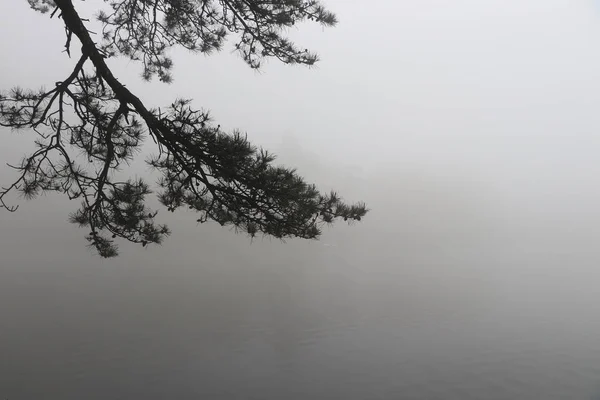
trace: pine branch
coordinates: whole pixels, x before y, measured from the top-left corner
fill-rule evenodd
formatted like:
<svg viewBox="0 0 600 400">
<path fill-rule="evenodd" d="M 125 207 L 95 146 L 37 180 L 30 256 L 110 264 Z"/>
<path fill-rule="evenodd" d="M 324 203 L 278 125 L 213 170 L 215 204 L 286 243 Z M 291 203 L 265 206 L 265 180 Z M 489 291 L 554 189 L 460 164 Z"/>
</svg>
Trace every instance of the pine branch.
<svg viewBox="0 0 600 400">
<path fill-rule="evenodd" d="M 5 197 L 16 190 L 28 199 L 47 191 L 55 191 L 81 201 L 80 209 L 71 214 L 70 221 L 90 230 L 86 238 L 102 257 L 114 257 L 119 253 L 114 239 L 121 238 L 138 244 L 160 243 L 171 233 L 166 226 L 154 223 L 157 212 L 145 207 L 145 198 L 152 192 L 143 180 L 114 181 L 113 174 L 138 151 L 147 133 L 158 146 L 158 153 L 147 162 L 161 174 L 159 200 L 170 212 L 184 206 L 198 212 L 198 222 L 213 220 L 222 225 L 231 225 L 253 237 L 260 233 L 280 238 L 293 237 L 312 239 L 319 237 L 322 225 L 331 223 L 338 218 L 346 221 L 359 220 L 368 212 L 364 204 L 347 205 L 336 193 L 321 194 L 314 185 L 308 184 L 292 169 L 273 166 L 274 156 L 254 146 L 239 132 L 227 134 L 211 125 L 209 114 L 191 108 L 189 100 L 177 99 L 164 111 L 150 109 L 114 76 L 106 61 L 122 43 L 116 38 L 120 29 L 126 29 L 138 41 L 131 53 L 120 49 L 132 57 L 142 52 L 147 74 L 157 73 L 166 80 L 169 63 L 159 61 L 169 43 L 193 48 L 196 39 L 216 49 L 223 34 L 218 27 L 242 34 L 241 48 L 249 65 L 256 68 L 253 46 L 260 45 L 264 51 L 263 56 L 274 56 L 285 62 L 311 63 L 312 58 L 281 38 L 278 33 L 280 27 L 294 24 L 297 19 L 308 18 L 327 24 L 334 24 L 336 20 L 315 1 L 286 0 L 280 3 L 233 0 L 220 0 L 223 7 L 219 12 L 210 1 L 198 3 L 187 0 L 126 0 L 112 2 L 113 14 L 98 17 L 105 25 L 105 42 L 99 46 L 94 42 L 70 0 L 29 0 L 33 8 L 43 12 L 52 4 L 64 23 L 67 37 L 66 48 L 69 54 L 73 36 L 80 41 L 82 54 L 70 75 L 51 90 L 25 91 L 17 88 L 6 94 L 0 94 L 0 125 L 17 129 L 33 129 L 38 135 L 37 150 L 13 168 L 20 172 L 18 180 L 0 191 L 0 207 L 15 212 L 17 207 L 6 204 Z M 78 165 L 72 151 L 79 151 L 87 160 L 87 164 Z M 150 25 L 143 29 L 136 25 L 143 22 Z M 113 28 L 120 21 L 125 27 Z M 88 62 L 93 72 L 86 70 Z"/>
</svg>

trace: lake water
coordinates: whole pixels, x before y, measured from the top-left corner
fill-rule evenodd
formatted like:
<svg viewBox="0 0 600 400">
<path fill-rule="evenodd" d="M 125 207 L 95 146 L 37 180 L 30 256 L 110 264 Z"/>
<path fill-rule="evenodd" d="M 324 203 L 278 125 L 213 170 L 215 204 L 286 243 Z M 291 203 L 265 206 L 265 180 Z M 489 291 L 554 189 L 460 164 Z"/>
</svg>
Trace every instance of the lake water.
<svg viewBox="0 0 600 400">
<path fill-rule="evenodd" d="M 62 225 L 64 215 L 49 216 L 35 208 L 27 218 L 40 218 L 37 229 L 22 227 L 23 216 L 6 216 L 2 246 L 5 256 L 0 263 L 0 396 L 9 399 L 292 399 L 441 399 L 600 399 L 600 254 L 597 218 L 591 203 L 567 206 L 558 189 L 541 202 L 543 187 L 523 188 L 506 197 L 464 195 L 464 200 L 415 183 L 402 182 L 406 196 L 372 202 L 374 212 L 364 224 L 329 232 L 322 243 L 259 241 L 253 244 L 222 229 L 185 226 L 185 216 L 174 217 L 181 227 L 162 249 L 126 249 L 121 259 L 103 263 L 83 250 L 78 230 Z M 26 239 L 38 244 L 34 251 L 11 252 Z M 396 209 L 392 224 L 390 211 Z"/>
</svg>

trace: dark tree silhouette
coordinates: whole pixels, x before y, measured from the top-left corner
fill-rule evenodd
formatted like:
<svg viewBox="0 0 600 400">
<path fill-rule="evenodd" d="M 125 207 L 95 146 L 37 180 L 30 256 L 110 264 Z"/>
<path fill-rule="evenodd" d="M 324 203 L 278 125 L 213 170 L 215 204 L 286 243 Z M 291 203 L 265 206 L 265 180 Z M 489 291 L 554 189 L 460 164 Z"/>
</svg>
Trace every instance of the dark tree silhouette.
<svg viewBox="0 0 600 400">
<path fill-rule="evenodd" d="M 360 220 L 368 211 L 363 203 L 348 205 L 335 193 L 322 194 L 292 169 L 273 165 L 274 155 L 252 145 L 241 132 L 225 133 L 212 124 L 207 113 L 193 109 L 189 100 L 177 99 L 165 109 L 149 109 L 115 77 L 106 60 L 121 55 L 143 64 L 143 77 L 148 80 L 155 76 L 169 83 L 172 62 L 167 53 L 171 47 L 181 46 L 191 51 L 205 53 L 220 50 L 229 36 L 235 37 L 234 47 L 250 68 L 259 68 L 263 59 L 275 57 L 285 63 L 311 65 L 317 61 L 316 55 L 295 45 L 283 35 L 285 29 L 305 20 L 311 20 L 330 27 L 336 23 L 336 17 L 315 0 L 104 0 L 109 11 L 96 14 L 103 31 L 96 36 L 87 29 L 71 0 L 27 0 L 33 9 L 61 19 L 66 31 L 65 49 L 69 56 L 75 39 L 81 43 L 81 54 L 71 74 L 48 90 L 27 90 L 16 88 L 0 94 L 0 125 L 16 129 L 32 129 L 36 134 L 36 151 L 12 167 L 19 172 L 18 180 L 0 191 L 0 207 L 14 212 L 18 207 L 7 204 L 7 194 L 16 190 L 29 199 L 51 190 L 81 201 L 81 207 L 69 216 L 71 221 L 90 230 L 86 238 L 102 257 L 117 256 L 116 237 L 140 244 L 160 243 L 170 233 L 168 228 L 155 222 L 157 211 L 148 209 L 144 200 L 151 190 L 143 180 L 116 180 L 115 173 L 134 158 L 146 136 L 150 136 L 157 145 L 157 154 L 146 161 L 160 173 L 158 199 L 170 212 L 184 206 L 198 212 L 198 222 L 213 220 L 223 225 L 230 225 L 252 236 L 263 234 L 279 238 L 296 237 L 314 239 L 320 235 L 322 226 L 340 218 L 346 221 Z"/>
</svg>

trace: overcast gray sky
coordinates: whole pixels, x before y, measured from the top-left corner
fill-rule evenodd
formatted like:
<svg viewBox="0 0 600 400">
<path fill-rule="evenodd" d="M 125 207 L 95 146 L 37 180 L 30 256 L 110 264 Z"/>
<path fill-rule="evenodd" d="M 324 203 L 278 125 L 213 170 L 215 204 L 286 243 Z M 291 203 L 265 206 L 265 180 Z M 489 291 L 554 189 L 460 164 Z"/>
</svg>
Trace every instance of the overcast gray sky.
<svg viewBox="0 0 600 400">
<path fill-rule="evenodd" d="M 292 163 L 324 189 L 338 188 L 348 201 L 366 200 L 373 210 L 365 222 L 351 228 L 332 229 L 327 235 L 357 241 L 380 234 L 393 241 L 421 232 L 425 247 L 436 240 L 435 229 L 480 238 L 483 231 L 511 230 L 510 217 L 527 226 L 567 226 L 590 235 L 598 225 L 600 125 L 600 5 L 592 0 L 470 0 L 370 1 L 329 0 L 325 3 L 338 14 L 340 24 L 331 30 L 308 24 L 290 32 L 291 37 L 320 53 L 322 60 L 315 68 L 289 67 L 270 60 L 259 74 L 251 70 L 229 49 L 208 57 L 175 52 L 174 84 L 144 83 L 139 79 L 140 67 L 133 62 L 110 60 L 116 74 L 149 105 L 163 105 L 178 96 L 194 98 L 194 104 L 211 110 L 216 121 L 226 128 L 242 128 L 255 143 L 280 153 L 280 161 Z M 66 76 L 74 62 L 61 53 L 65 35 L 60 22 L 29 10 L 26 2 L 1 2 L 0 87 L 50 85 Z M 16 245 L 26 240 L 37 258 L 57 250 L 56 261 L 73 259 L 93 263 L 100 262 L 83 248 L 82 231 L 64 222 L 67 212 L 75 206 L 57 198 L 41 199 L 24 204 L 17 214 L 0 213 L 0 249 L 3 257 L 17 264 L 31 256 Z M 197 243 L 206 240 L 206 229 L 187 222 L 185 216 L 166 216 L 176 234 L 163 247 L 143 251 L 123 243 L 122 248 L 127 259 L 162 263 L 172 255 L 193 259 Z M 0 158 L 15 162 L 33 138 L 31 134 L 4 132 Z M 246 248 L 249 241 L 211 230 L 211 236 Z M 95 1 L 78 4 L 90 17 Z M 4 184 L 11 181 L 10 170 L 1 169 L 0 178 Z"/>
</svg>

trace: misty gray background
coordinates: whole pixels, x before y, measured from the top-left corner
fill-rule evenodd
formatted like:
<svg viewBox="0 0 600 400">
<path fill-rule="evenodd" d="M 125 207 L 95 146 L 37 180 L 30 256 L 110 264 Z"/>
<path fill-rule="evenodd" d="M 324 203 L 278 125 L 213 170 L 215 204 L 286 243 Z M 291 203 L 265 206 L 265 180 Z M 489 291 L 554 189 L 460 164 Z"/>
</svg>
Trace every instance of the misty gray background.
<svg viewBox="0 0 600 400">
<path fill-rule="evenodd" d="M 328 229 L 320 242 L 249 240 L 213 225 L 197 226 L 191 213 L 161 214 L 175 232 L 164 246 L 145 249 L 123 243 L 119 259 L 103 260 L 86 250 L 83 231 L 65 221 L 76 205 L 54 196 L 22 203 L 18 213 L 0 212 L 0 397 L 11 399 L 435 399 L 597 399 L 600 395 L 600 112 L 600 3 L 589 0 L 376 0 L 371 1 L 327 0 L 326 4 L 339 15 L 340 25 L 330 30 L 307 24 L 289 34 L 323 56 L 316 68 L 290 67 L 271 61 L 257 74 L 228 49 L 209 57 L 175 52 L 174 84 L 141 83 L 139 65 L 123 60 L 109 62 L 120 79 L 150 106 L 168 104 L 177 96 L 194 98 L 194 105 L 208 108 L 223 127 L 244 129 L 254 142 L 278 153 L 280 162 L 292 165 L 325 190 L 336 187 L 348 201 L 365 200 L 372 210 L 362 224 Z M 75 61 L 61 52 L 65 37 L 61 23 L 29 10 L 26 1 L 1 1 L 0 6 L 0 88 L 49 86 L 68 75 Z M 33 141 L 32 133 L 1 131 L 0 160 L 18 161 Z M 89 17 L 96 2 L 75 3 Z M 131 174 L 148 176 L 144 163 L 136 163 Z M 15 175 L 3 167 L 0 182 L 8 184 Z"/>
</svg>

